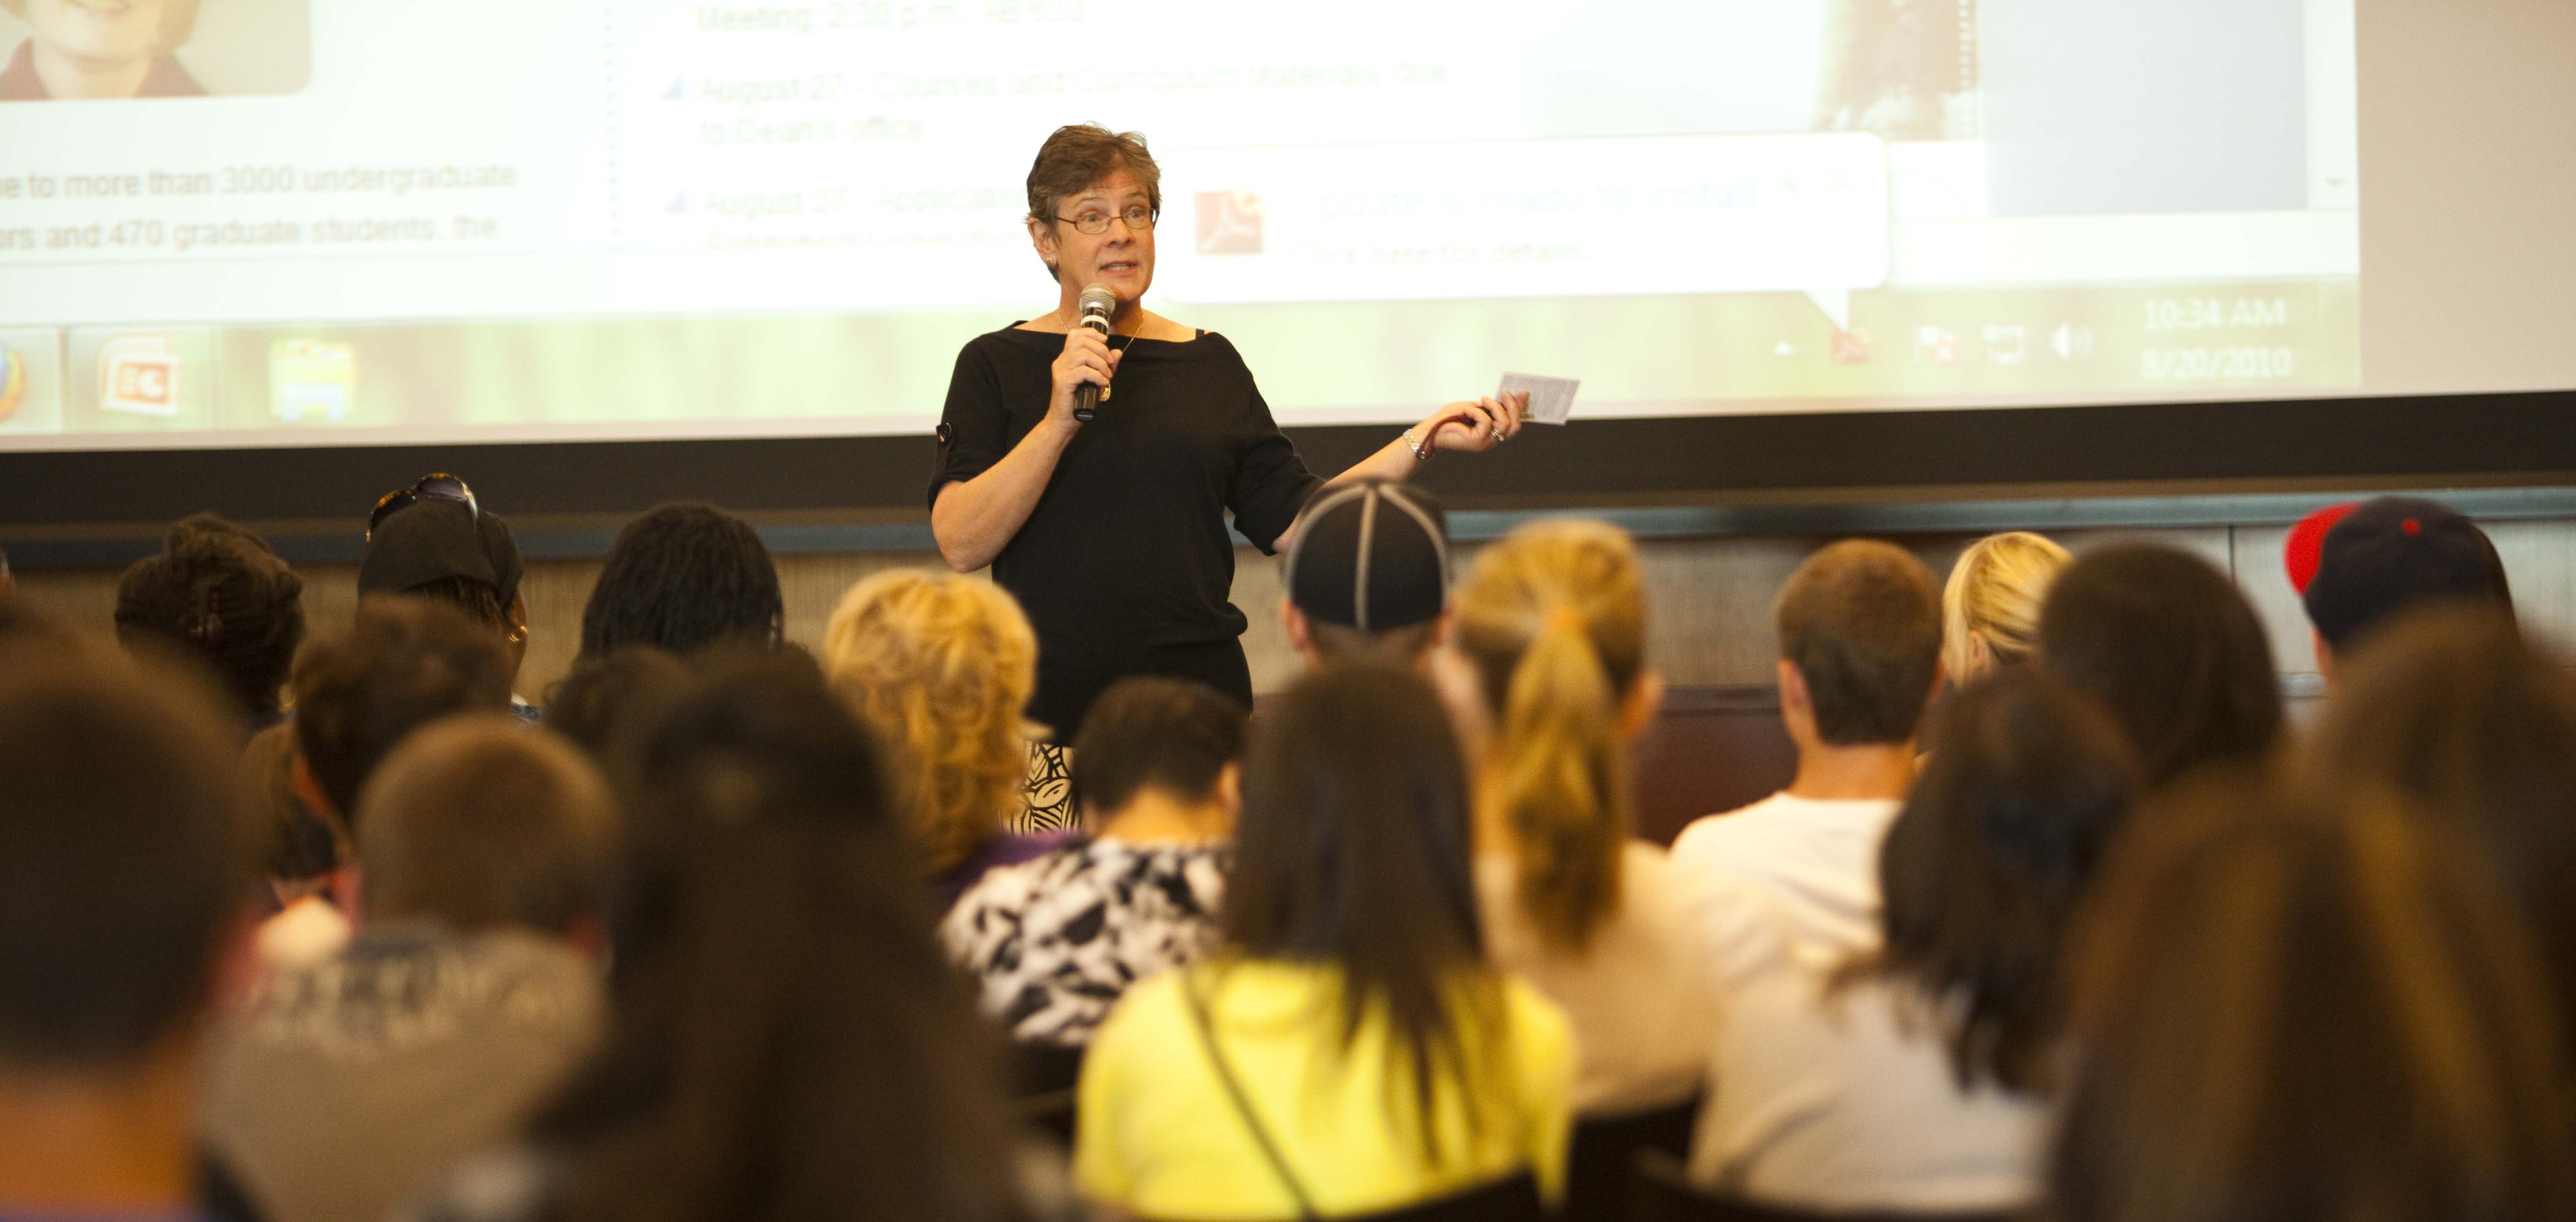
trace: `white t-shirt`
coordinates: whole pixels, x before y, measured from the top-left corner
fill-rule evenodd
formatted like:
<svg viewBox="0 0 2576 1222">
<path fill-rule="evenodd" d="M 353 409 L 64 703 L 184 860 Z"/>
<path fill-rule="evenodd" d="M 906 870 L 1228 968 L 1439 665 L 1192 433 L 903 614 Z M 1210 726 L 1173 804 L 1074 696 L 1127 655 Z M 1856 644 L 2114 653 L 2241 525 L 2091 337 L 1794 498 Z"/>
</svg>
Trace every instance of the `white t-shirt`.
<svg viewBox="0 0 2576 1222">
<path fill-rule="evenodd" d="M 1814 1210 L 1939 1212 L 2005 1209 L 2027 1204 L 2038 1192 L 2038 1166 L 2051 1118 L 2046 1106 L 1981 1086 L 1959 1091 L 1937 1020 L 1901 986 L 1866 980 L 1835 989 L 1837 973 L 1880 944 L 1878 850 L 1901 805 L 1898 801 L 1813 801 L 1782 794 L 1730 814 L 1697 820 L 1674 843 L 1673 862 L 1709 887 L 1703 910 L 1723 1006 L 1711 1053 L 1713 1087 L 1700 1119 L 1690 1163 L 1693 1179 L 1731 1195 Z"/>
<path fill-rule="evenodd" d="M 1661 849 L 1633 840 L 1624 847 L 1620 904 L 1580 955 L 1545 943 L 1517 900 L 1514 862 L 1496 855 L 1477 861 L 1478 894 L 1489 958 L 1499 967 L 1526 980 L 1567 1013 L 1578 1041 L 1581 1058 L 1573 1105 L 1580 1116 L 1616 1116 L 1674 1104 L 1702 1091 L 1715 1012 L 1710 957 L 1702 941 L 1697 899 Z"/>
</svg>

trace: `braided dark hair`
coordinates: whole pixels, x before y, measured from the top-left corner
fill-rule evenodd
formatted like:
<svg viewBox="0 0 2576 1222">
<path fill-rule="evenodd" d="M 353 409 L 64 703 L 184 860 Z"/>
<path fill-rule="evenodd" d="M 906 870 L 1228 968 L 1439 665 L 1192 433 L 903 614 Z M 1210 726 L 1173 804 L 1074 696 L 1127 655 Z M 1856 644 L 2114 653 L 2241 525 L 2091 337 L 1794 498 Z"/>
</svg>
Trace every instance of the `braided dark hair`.
<svg viewBox="0 0 2576 1222">
<path fill-rule="evenodd" d="M 643 645 L 685 655 L 719 642 L 747 640 L 760 645 L 776 644 L 783 636 L 783 602 L 775 568 L 764 545 L 749 523 L 713 507 L 689 502 L 657 506 L 627 525 L 615 541 L 583 613 L 580 657 L 598 658 L 625 647 Z"/>
<path fill-rule="evenodd" d="M 135 562 L 121 579 L 114 619 L 121 644 L 147 638 L 171 642 L 212 662 L 228 689 L 252 716 L 263 719 L 279 712 L 281 687 L 305 630 L 300 579 L 262 538 L 212 513 L 200 513 L 174 525 L 160 554 Z"/>
</svg>

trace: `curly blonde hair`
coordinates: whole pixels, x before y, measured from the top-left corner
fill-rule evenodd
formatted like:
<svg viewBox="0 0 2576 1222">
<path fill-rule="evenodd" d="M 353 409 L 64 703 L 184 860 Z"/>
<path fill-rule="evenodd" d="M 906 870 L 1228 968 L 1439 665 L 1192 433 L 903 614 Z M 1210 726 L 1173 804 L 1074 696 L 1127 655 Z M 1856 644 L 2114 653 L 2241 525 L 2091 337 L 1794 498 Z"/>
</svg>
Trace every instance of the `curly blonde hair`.
<svg viewBox="0 0 2576 1222">
<path fill-rule="evenodd" d="M 1036 640 L 1028 621 L 1011 595 L 989 581 L 922 570 L 896 570 L 870 576 L 850 588 L 828 620 L 824 640 L 824 668 L 832 683 L 887 747 L 900 806 L 906 810 L 934 873 L 946 871 L 968 858 L 1022 806 L 1027 747 L 1022 718 L 1035 686 Z"/>
</svg>

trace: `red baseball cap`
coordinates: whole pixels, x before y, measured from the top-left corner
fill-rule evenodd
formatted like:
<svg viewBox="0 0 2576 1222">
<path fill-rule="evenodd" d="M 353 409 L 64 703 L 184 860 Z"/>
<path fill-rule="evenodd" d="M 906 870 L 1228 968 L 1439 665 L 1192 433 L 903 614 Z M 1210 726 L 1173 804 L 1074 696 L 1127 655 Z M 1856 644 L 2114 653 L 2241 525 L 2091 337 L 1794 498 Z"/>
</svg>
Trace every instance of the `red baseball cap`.
<svg viewBox="0 0 2576 1222">
<path fill-rule="evenodd" d="M 2312 582 L 2321 562 L 2324 538 L 2336 524 L 2359 507 L 2359 502 L 2346 502 L 2321 508 L 2300 519 L 2289 532 L 2284 549 L 2284 561 L 2289 580 L 2295 591 L 2304 595 Z"/>
</svg>

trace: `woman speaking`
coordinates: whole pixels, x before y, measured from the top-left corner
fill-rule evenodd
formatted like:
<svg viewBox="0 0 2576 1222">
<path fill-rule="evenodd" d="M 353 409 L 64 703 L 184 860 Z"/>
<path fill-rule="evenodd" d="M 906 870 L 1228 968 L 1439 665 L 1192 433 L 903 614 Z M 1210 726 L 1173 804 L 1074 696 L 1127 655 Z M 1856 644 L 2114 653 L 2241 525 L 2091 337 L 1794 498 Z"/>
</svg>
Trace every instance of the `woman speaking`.
<svg viewBox="0 0 2576 1222">
<path fill-rule="evenodd" d="M 961 573 L 985 566 L 1023 604 L 1039 640 L 1039 679 L 1030 715 L 1070 742 L 1095 695 L 1118 678 L 1145 673 L 1196 679 L 1249 704 L 1252 684 L 1239 639 L 1248 622 L 1228 598 L 1235 564 L 1224 516 L 1267 553 L 1283 541 L 1306 501 L 1321 485 L 1277 427 L 1239 353 L 1221 336 L 1155 315 L 1142 305 L 1154 273 L 1160 173 L 1141 136 L 1081 124 L 1060 128 L 1045 141 L 1028 176 L 1028 233 L 1060 291 L 1054 311 L 970 340 L 958 357 L 939 430 L 940 459 L 930 492 L 933 531 L 944 559 Z M 1335 479 L 1407 478 L 1436 451 L 1484 451 L 1517 433 L 1525 398 L 1450 403 Z M 1103 285 L 1115 298 L 1107 337 L 1077 324 L 1082 289 Z M 1077 399 L 1084 386 L 1099 387 L 1096 415 L 1087 424 L 1076 417 Z"/>
</svg>

